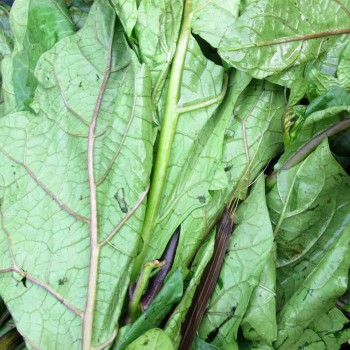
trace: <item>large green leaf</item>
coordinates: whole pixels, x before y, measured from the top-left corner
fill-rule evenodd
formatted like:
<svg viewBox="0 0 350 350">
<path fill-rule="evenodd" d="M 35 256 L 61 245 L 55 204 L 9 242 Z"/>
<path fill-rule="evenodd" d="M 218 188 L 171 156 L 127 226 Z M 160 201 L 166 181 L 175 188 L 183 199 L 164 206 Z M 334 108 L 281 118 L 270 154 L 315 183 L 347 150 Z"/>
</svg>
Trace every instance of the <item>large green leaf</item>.
<svg viewBox="0 0 350 350">
<path fill-rule="evenodd" d="M 298 69 L 291 67 L 302 65 L 306 62 L 314 59 L 337 44 L 338 34 L 350 32 L 349 22 L 349 1 L 308 0 L 261 0 L 247 8 L 239 18 L 228 29 L 219 46 L 219 52 L 222 58 L 237 68 L 247 72 L 257 78 L 263 78 L 290 68 L 293 75 L 298 74 Z"/>
<path fill-rule="evenodd" d="M 12 48 L 13 44 L 13 40 L 11 30 L 10 32 L 9 16 L 10 8 L 5 5 L 1 3 L 0 4 L 0 62 L 2 61 L 3 57 L 11 53 Z"/>
<path fill-rule="evenodd" d="M 237 333 L 239 325 L 246 311 L 253 292 L 259 281 L 261 273 L 268 260 L 273 244 L 273 234 L 265 199 L 264 178 L 260 177 L 246 201 L 238 208 L 235 218 L 236 227 L 230 240 L 227 254 L 206 314 L 201 324 L 199 331 L 200 338 L 211 341 L 216 346 L 223 350 L 228 349 L 237 349 Z"/>
<path fill-rule="evenodd" d="M 175 265 L 190 261 L 206 233 L 208 227 L 222 210 L 230 195 L 235 191 L 237 196 L 241 193 L 244 198 L 245 189 L 271 158 L 275 156 L 282 146 L 282 140 L 281 119 L 284 111 L 285 101 L 282 90 L 277 86 L 264 82 L 253 81 L 248 85 L 250 80 L 245 73 L 235 72 L 230 79 L 232 85 L 227 94 L 227 98 L 217 112 L 216 118 L 227 118 L 227 113 L 230 119 L 224 135 L 222 165 L 228 181 L 228 187 L 222 190 L 211 190 L 206 205 L 193 211 L 182 224 L 183 231 L 192 233 L 180 237 L 178 253 L 175 260 Z"/>
<path fill-rule="evenodd" d="M 350 43 L 348 43 L 341 52 L 340 59 L 337 72 L 337 76 L 342 86 L 347 87 L 345 88 L 350 88 Z"/>
<path fill-rule="evenodd" d="M 316 319 L 312 322 L 310 324 L 308 328 L 303 330 L 301 334 L 291 342 L 287 342 L 279 347 L 277 348 L 288 350 L 292 348 L 311 350 L 315 349 L 319 350 L 340 349 L 342 344 L 346 343 L 348 340 L 350 335 L 350 331 L 348 328 L 342 329 L 348 323 L 348 319 L 344 316 L 340 310 L 334 308 L 326 313 L 318 313 Z"/>
<path fill-rule="evenodd" d="M 158 349 L 167 350 L 173 350 L 174 348 L 170 339 L 161 329 L 154 328 L 150 330 L 140 337 L 127 347 L 127 350 L 141 350 L 139 349 L 148 350 L 154 350 Z"/>
<path fill-rule="evenodd" d="M 287 147 L 275 166 L 276 170 L 280 169 L 291 157 L 312 139 L 326 130 L 336 123 L 340 121 L 339 114 L 343 112 L 350 112 L 350 97 L 346 90 L 339 87 L 335 87 L 324 94 L 318 97 L 310 103 L 307 107 L 301 106 L 296 106 L 294 110 L 298 109 L 300 112 L 300 124 L 296 129 L 296 133 L 291 142 Z M 304 158 L 308 155 L 306 152 Z"/>
<path fill-rule="evenodd" d="M 145 205 L 143 201 L 148 184 L 152 162 L 151 80 L 149 72 L 145 66 L 139 64 L 125 40 L 123 31 L 108 0 L 96 0 L 84 27 L 76 34 L 61 40 L 50 51 L 43 55 L 37 65 L 36 76 L 39 83 L 32 106 L 33 112 L 18 112 L 0 118 L 0 187 L 1 209 L 0 250 L 2 258 L 0 265 L 0 286 L 1 294 L 15 320 L 16 325 L 28 343 L 41 349 L 81 349 L 82 329 L 89 333 L 89 316 L 94 315 L 92 344 L 98 346 L 114 334 L 128 284 L 131 262 L 137 252 Z M 92 345 L 87 341 L 85 347 Z"/>
<path fill-rule="evenodd" d="M 137 0 L 110 0 L 113 5 L 118 16 L 124 28 L 127 35 L 131 36 L 132 32 L 137 20 Z"/>
<path fill-rule="evenodd" d="M 74 33 L 74 27 L 69 15 L 65 1 L 61 0 L 56 1 L 50 0 L 17 0 L 14 4 L 11 13 L 11 29 L 14 36 L 15 47 L 12 55 L 3 60 L 2 71 L 4 82 L 4 94 L 6 105 L 6 111 L 19 110 L 24 110 L 28 106 L 32 99 L 38 82 L 34 75 L 35 69 L 40 56 L 51 48 L 61 39 Z"/>
<path fill-rule="evenodd" d="M 350 225 L 347 225 L 342 232 L 341 236 L 328 249 L 323 257 L 313 269 L 293 295 L 283 307 L 279 314 L 278 320 L 279 322 L 278 340 L 275 344 L 275 348 L 284 350 L 302 347 L 313 342 L 320 342 L 325 345 L 319 349 L 334 349 L 339 348 L 341 342 L 331 338 L 328 339 L 330 347 L 322 341 L 323 336 L 328 337 L 324 332 L 326 329 L 328 333 L 333 334 L 341 329 L 347 320 L 338 310 L 335 321 L 330 319 L 335 316 L 329 313 L 337 299 L 346 291 L 348 279 L 348 274 L 350 263 Z M 315 333 L 320 333 L 316 339 L 312 339 L 309 334 L 305 336 L 309 326 Z"/>
<path fill-rule="evenodd" d="M 141 60 L 148 65 L 151 71 L 153 87 L 152 97 L 155 103 L 158 100 L 174 55 L 178 38 L 182 15 L 183 5 L 183 1 L 161 0 L 142 0 L 139 5 L 137 22 L 135 28 L 136 35 L 138 42 L 139 51 Z"/>
<path fill-rule="evenodd" d="M 275 255 L 274 250 L 272 251 L 264 268 L 261 274 L 259 284 L 255 289 L 251 297 L 247 311 L 242 322 L 242 328 L 246 339 L 252 340 L 262 346 L 266 344 L 271 346 L 273 341 L 277 338 L 276 306 L 275 298 L 276 282 Z"/>
<path fill-rule="evenodd" d="M 234 22 L 237 19 L 239 10 L 240 2 L 239 0 L 220 0 L 208 1 L 194 0 L 193 9 L 192 29 L 194 33 L 199 35 L 214 47 L 217 48 L 220 44 L 228 29 Z"/>
<path fill-rule="evenodd" d="M 209 190 L 214 179 L 214 174 L 217 168 L 221 167 L 222 145 L 225 129 L 229 116 L 219 119 L 212 117 L 219 103 L 180 115 L 170 157 L 165 186 L 158 218 L 158 224 L 152 238 L 146 260 L 150 260 L 160 257 L 168 241 L 175 230 L 194 209 L 204 206 L 209 197 Z M 199 46 L 193 38 L 191 38 L 186 56 L 185 67 L 182 80 L 180 101 L 182 105 L 203 99 L 209 99 L 218 95 L 223 87 L 223 69 L 205 58 L 201 52 Z M 189 235 L 189 231 L 182 231 Z"/>
<path fill-rule="evenodd" d="M 277 244 L 277 276 L 278 280 L 277 297 L 279 308 L 292 298 L 294 293 L 302 286 L 305 280 L 314 270 L 319 268 L 321 273 L 322 269 L 319 265 L 324 256 L 344 233 L 345 228 L 350 222 L 349 212 L 350 208 L 350 180 L 342 168 L 334 159 L 329 150 L 326 139 L 311 155 L 298 165 L 288 170 L 281 171 L 277 178 L 277 183 L 267 196 L 271 219 L 274 225 Z"/>
</svg>

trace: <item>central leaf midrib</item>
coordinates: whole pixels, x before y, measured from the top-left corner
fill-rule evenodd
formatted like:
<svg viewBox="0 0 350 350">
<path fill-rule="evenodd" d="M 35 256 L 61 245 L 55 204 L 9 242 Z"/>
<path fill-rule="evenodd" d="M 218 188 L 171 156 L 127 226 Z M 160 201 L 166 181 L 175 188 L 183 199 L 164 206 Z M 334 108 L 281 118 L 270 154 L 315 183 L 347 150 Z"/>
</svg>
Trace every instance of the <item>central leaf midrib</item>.
<svg viewBox="0 0 350 350">
<path fill-rule="evenodd" d="M 83 318 L 82 331 L 82 350 L 91 350 L 92 346 L 93 331 L 94 313 L 96 301 L 98 273 L 98 264 L 100 248 L 98 241 L 98 220 L 96 183 L 94 173 L 94 146 L 96 125 L 104 93 L 111 73 L 113 40 L 115 31 L 115 14 L 112 21 L 111 36 L 108 51 L 108 58 L 107 65 L 103 80 L 98 94 L 96 103 L 91 122 L 89 128 L 87 148 L 87 166 L 90 195 L 90 258 L 89 269 L 88 286 L 85 309 Z"/>
</svg>

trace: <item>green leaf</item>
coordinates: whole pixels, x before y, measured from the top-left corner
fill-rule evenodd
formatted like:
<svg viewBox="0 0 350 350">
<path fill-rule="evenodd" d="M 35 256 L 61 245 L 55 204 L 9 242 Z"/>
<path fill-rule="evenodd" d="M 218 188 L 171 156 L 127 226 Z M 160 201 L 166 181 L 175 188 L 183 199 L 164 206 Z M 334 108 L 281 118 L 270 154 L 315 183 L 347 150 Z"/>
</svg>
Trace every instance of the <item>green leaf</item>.
<svg viewBox="0 0 350 350">
<path fill-rule="evenodd" d="M 139 247 L 139 234 L 143 221 L 145 206 L 144 200 L 152 166 L 152 143 L 153 137 L 151 113 L 150 74 L 145 65 L 140 65 L 125 41 L 124 34 L 113 9 L 106 0 L 96 0 L 81 31 L 59 41 L 54 48 L 43 55 L 38 63 L 36 73 L 38 84 L 32 107 L 35 112 L 18 112 L 0 118 L 0 189 L 1 207 L 0 250 L 2 258 L 0 264 L 0 290 L 21 334 L 32 344 L 41 348 L 81 349 L 82 331 L 92 332 L 92 341 L 87 340 L 86 346 L 97 346 L 113 337 L 128 284 L 132 261 Z M 93 317 L 93 329 L 89 328 L 92 322 L 81 318 L 82 311 Z M 118 193 L 123 193 L 123 207 L 118 201 Z M 91 207 L 97 206 L 97 217 Z M 96 271 L 97 276 L 93 275 L 88 271 Z M 92 129 L 94 136 L 88 136 Z M 94 148 L 90 145 L 94 138 Z M 97 123 L 94 131 L 94 119 Z"/>
<path fill-rule="evenodd" d="M 125 349 L 130 350 L 138 350 L 142 348 L 144 350 L 156 350 L 154 349 L 175 350 L 170 339 L 161 329 L 154 328 L 148 331 L 132 343 Z"/>
<path fill-rule="evenodd" d="M 182 229 L 189 233 L 180 237 L 179 247 L 174 264 L 182 264 L 186 261 L 190 261 L 206 233 L 207 228 L 217 216 L 234 191 L 237 196 L 245 196 L 246 187 L 256 176 L 271 158 L 275 156 L 282 146 L 281 119 L 284 111 L 285 101 L 282 89 L 272 84 L 253 81 L 248 85 L 250 78 L 242 72 L 233 72 L 231 79 L 231 84 L 225 100 L 215 116 L 217 118 L 224 118 L 229 117 L 229 122 L 225 132 L 223 146 L 223 154 L 221 161 L 228 183 L 228 187 L 222 190 L 210 191 L 210 195 L 205 206 L 199 208 L 193 211 L 182 224 Z M 249 152 L 249 158 L 247 154 L 247 148 Z"/>
<path fill-rule="evenodd" d="M 305 83 L 307 86 L 307 90 L 306 90 L 309 101 L 313 100 L 319 96 L 325 94 L 329 90 L 336 87 L 342 85 L 338 79 L 331 75 L 323 73 L 318 70 L 311 65 L 307 66 L 308 72 L 306 74 Z"/>
<path fill-rule="evenodd" d="M 199 329 L 199 335 L 201 339 L 210 340 L 214 345 L 223 350 L 237 348 L 237 333 L 239 325 L 246 311 L 254 289 L 258 284 L 263 269 L 270 255 L 273 244 L 272 229 L 265 201 L 264 179 L 260 176 L 250 195 L 238 209 L 235 218 L 236 227 L 230 240 L 228 251 L 216 287 L 214 291 L 206 314 Z"/>
<path fill-rule="evenodd" d="M 157 102 L 165 82 L 175 51 L 179 33 L 181 22 L 183 6 L 183 1 L 161 0 L 142 0 L 139 5 L 137 22 L 135 28 L 141 60 L 149 67 L 151 72 L 153 89 L 152 96 L 153 101 Z"/>
<path fill-rule="evenodd" d="M 259 343 L 260 346 L 265 343 L 271 346 L 273 341 L 277 338 L 276 304 L 275 298 L 276 282 L 275 253 L 272 251 L 264 268 L 261 274 L 259 284 L 254 290 L 251 297 L 248 308 L 241 325 L 246 339 L 252 340 Z"/>
<path fill-rule="evenodd" d="M 192 29 L 194 33 L 199 35 L 214 47 L 217 48 L 220 44 L 226 32 L 238 17 L 240 2 L 239 0 L 220 0 L 208 1 L 194 0 L 193 9 Z"/>
<path fill-rule="evenodd" d="M 350 261 L 350 225 L 346 225 L 340 236 L 329 249 L 296 291 L 293 295 L 283 307 L 279 314 L 279 326 L 278 339 L 275 344 L 275 348 L 280 349 L 291 349 L 312 342 L 316 342 L 316 339 L 310 339 L 309 335 L 305 337 L 305 332 L 308 327 L 313 328 L 315 331 L 325 335 L 338 331 L 347 320 L 344 316 L 339 320 L 339 310 L 336 316 L 338 319 L 335 327 L 329 327 L 334 321 L 330 324 L 330 320 L 325 319 L 333 316 L 329 312 L 336 300 L 346 291 Z M 333 345 L 329 348 L 339 348 L 334 346 L 339 344 L 337 340 L 329 337 L 328 341 Z M 325 346 L 320 349 L 329 349 Z M 327 330 L 327 334 L 325 327 L 326 324 Z"/>
<path fill-rule="evenodd" d="M 200 282 L 201 277 L 204 270 L 211 258 L 213 253 L 215 240 L 215 231 L 213 231 L 209 238 L 205 243 L 199 250 L 191 267 L 191 278 L 183 297 L 181 301 L 170 316 L 164 329 L 165 331 L 173 341 L 173 345 L 179 345 L 181 338 L 181 326 L 183 322 L 187 312 L 191 305 L 196 289 Z"/>
<path fill-rule="evenodd" d="M 10 54 L 13 46 L 13 41 L 12 34 L 10 30 L 9 16 L 10 8 L 4 4 L 0 3 L 0 62 L 2 61 L 3 57 Z"/>
<path fill-rule="evenodd" d="M 271 219 L 274 226 L 277 245 L 277 295 L 278 309 L 288 309 L 289 317 L 295 317 L 296 324 L 301 324 L 299 330 L 304 328 L 324 311 L 325 313 L 335 302 L 335 294 L 343 295 L 344 283 L 346 290 L 347 278 L 347 273 L 342 272 L 350 261 L 346 261 L 347 251 L 341 256 L 339 249 L 348 249 L 348 243 L 344 242 L 348 234 L 350 202 L 349 197 L 350 180 L 342 168 L 334 159 L 331 154 L 326 139 L 311 155 L 298 165 L 292 168 L 281 172 L 277 177 L 277 183 L 267 196 Z M 329 277 L 329 289 L 320 281 L 322 287 L 310 287 L 306 280 L 312 281 L 317 276 L 326 284 Z M 338 241 L 342 241 L 343 247 L 338 249 Z M 341 278 L 337 272 L 345 274 Z M 290 328 L 286 322 L 285 329 Z M 344 262 L 338 260 L 345 258 Z M 299 310 L 304 307 L 304 311 Z"/>
<path fill-rule="evenodd" d="M 123 337 L 117 344 L 115 348 L 119 350 L 129 349 L 128 345 L 131 343 L 145 332 L 155 327 L 158 327 L 173 307 L 181 298 L 183 294 L 183 279 L 181 269 L 178 269 L 169 277 L 164 286 L 151 304 L 147 309 L 128 329 Z"/>
<path fill-rule="evenodd" d="M 218 104 L 213 105 L 180 115 L 171 152 L 166 178 L 166 184 L 163 193 L 161 206 L 157 220 L 158 224 L 152 238 L 145 261 L 160 257 L 172 234 L 176 229 L 192 211 L 205 205 L 209 197 L 209 192 L 216 170 L 221 166 L 222 148 L 224 133 L 230 114 L 223 118 L 214 118 L 213 116 Z M 205 58 L 195 40 L 191 38 L 185 62 L 185 68 L 182 80 L 180 105 L 185 106 L 192 102 L 209 99 L 218 95 L 223 87 L 223 69 Z"/>
<path fill-rule="evenodd" d="M 340 165 L 335 161 L 330 152 L 327 139 L 307 158 L 300 164 L 288 170 L 282 171 L 277 175 L 277 184 L 267 195 L 271 218 L 275 228 L 275 232 L 277 243 L 277 266 L 283 266 L 288 265 L 301 258 L 310 250 L 318 246 L 318 241 L 327 233 L 327 229 L 334 219 L 334 214 L 338 206 L 343 207 L 348 201 L 345 194 L 349 192 L 348 187 L 349 179 Z"/>
<path fill-rule="evenodd" d="M 306 108 L 302 107 L 301 123 L 291 143 L 287 146 L 285 151 L 282 155 L 275 167 L 276 170 L 280 169 L 291 157 L 313 138 L 320 134 L 327 129 L 339 121 L 339 114 L 343 112 L 350 112 L 350 96 L 345 90 L 339 87 L 335 87 L 324 94 L 318 97 L 309 104 Z M 295 113 L 297 107 L 299 112 L 301 109 L 296 106 L 294 111 Z"/>
<path fill-rule="evenodd" d="M 127 35 L 130 37 L 131 35 L 137 20 L 137 1 L 135 0 L 111 0 L 112 5 L 113 5 L 118 16 L 122 24 Z"/>
<path fill-rule="evenodd" d="M 219 52 L 222 58 L 238 69 L 245 71 L 257 78 L 263 78 L 290 68 L 292 69 L 290 78 L 298 72 L 298 68 L 291 68 L 300 65 L 301 69 L 303 64 L 316 58 L 337 44 L 339 36 L 334 34 L 349 33 L 350 29 L 347 25 L 348 21 L 348 10 L 349 2 L 346 0 L 341 3 L 337 2 L 329 2 L 325 0 L 300 1 L 288 0 L 262 0 L 248 7 L 238 19 L 229 28 L 219 46 Z"/>
<path fill-rule="evenodd" d="M 87 0 L 89 1 L 83 0 L 74 0 L 72 1 L 71 2 L 71 6 L 69 6 L 69 12 L 71 16 L 73 22 L 77 30 L 81 29 L 84 25 L 91 7 L 91 2 L 92 4 L 93 0 Z"/>
<path fill-rule="evenodd" d="M 207 343 L 201 339 L 197 337 L 196 337 L 192 345 L 192 350 L 213 350 L 218 349 L 218 348 L 211 345 L 212 344 Z"/>
<path fill-rule="evenodd" d="M 6 105 L 6 111 L 21 110 L 25 110 L 32 100 L 38 82 L 34 75 L 35 68 L 39 59 L 42 54 L 50 49 L 61 39 L 74 33 L 74 27 L 69 15 L 66 4 L 64 0 L 53 1 L 41 0 L 16 0 L 13 6 L 10 19 L 11 23 L 11 29 L 14 36 L 15 47 L 12 55 L 5 58 L 2 63 L 4 94 Z"/>
<path fill-rule="evenodd" d="M 348 43 L 344 48 L 341 53 L 339 63 L 338 65 L 337 76 L 342 86 L 343 86 L 348 89 L 350 88 L 350 44 Z"/>
</svg>

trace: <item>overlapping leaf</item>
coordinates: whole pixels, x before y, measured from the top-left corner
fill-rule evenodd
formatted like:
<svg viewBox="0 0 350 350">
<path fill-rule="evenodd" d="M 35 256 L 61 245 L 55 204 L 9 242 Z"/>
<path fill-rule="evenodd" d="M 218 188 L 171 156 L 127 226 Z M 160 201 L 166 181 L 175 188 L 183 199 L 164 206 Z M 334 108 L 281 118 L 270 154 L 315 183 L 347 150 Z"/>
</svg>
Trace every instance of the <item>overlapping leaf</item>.
<svg viewBox="0 0 350 350">
<path fill-rule="evenodd" d="M 222 153 L 221 145 L 223 141 L 225 128 L 227 123 L 227 116 L 224 121 L 213 118 L 213 114 L 218 105 L 217 104 L 180 115 L 172 148 L 167 174 L 167 178 L 158 219 L 158 225 L 153 235 L 147 255 L 147 261 L 159 257 L 162 253 L 169 239 L 177 227 L 194 209 L 204 206 L 209 196 L 209 189 L 214 178 L 215 171 L 221 166 L 220 161 Z M 185 67 L 182 80 L 180 104 L 184 104 L 212 98 L 219 94 L 223 87 L 223 68 L 216 65 L 204 57 L 197 43 L 192 37 L 186 56 Z"/>
<path fill-rule="evenodd" d="M 181 338 L 181 325 L 183 321 L 186 316 L 187 312 L 191 305 L 196 289 L 199 284 L 204 270 L 211 258 L 213 253 L 214 248 L 215 234 L 215 230 L 211 235 L 207 241 L 201 248 L 198 252 L 193 263 L 191 267 L 190 276 L 191 278 L 183 298 L 169 318 L 165 327 L 165 331 L 169 336 L 172 340 L 174 345 L 179 345 Z"/>
<path fill-rule="evenodd" d="M 193 5 L 194 11 L 193 9 L 192 29 L 194 33 L 199 35 L 214 47 L 217 48 L 220 44 L 228 29 L 238 17 L 240 2 L 239 0 L 223 0 L 205 1 L 195 0 Z"/>
<path fill-rule="evenodd" d="M 160 329 L 155 328 L 147 332 L 127 347 L 127 350 L 138 350 L 142 348 L 144 350 L 152 350 L 156 349 L 173 350 L 172 342 L 168 336 Z"/>
<path fill-rule="evenodd" d="M 76 34 L 61 40 L 40 59 L 35 73 L 39 83 L 32 106 L 33 112 L 21 112 L 8 115 L 1 119 L 0 133 L 1 167 L 0 183 L 1 213 L 0 250 L 2 255 L 0 281 L 1 294 L 15 319 L 16 325 L 30 346 L 45 349 L 81 349 L 82 319 L 78 314 L 85 309 L 87 295 L 93 293 L 88 288 L 90 257 L 89 220 L 91 199 L 87 171 L 87 138 L 91 121 L 96 116 L 94 159 L 94 174 L 97 190 L 98 240 L 112 239 L 100 248 L 95 315 L 93 333 L 93 344 L 98 345 L 111 337 L 117 324 L 129 278 L 131 262 L 137 251 L 144 212 L 144 203 L 137 209 L 137 205 L 148 184 L 152 160 L 151 83 L 148 70 L 138 63 L 124 39 L 124 34 L 108 1 L 99 0 L 94 3 L 83 29 Z M 5 271 L 11 267 L 18 271 L 25 271 L 26 279 L 19 284 L 22 275 Z M 115 227 L 117 234 L 109 237 Z"/>
<path fill-rule="evenodd" d="M 150 1 L 142 0 L 138 9 L 138 16 L 135 31 L 138 42 L 138 47 L 141 59 L 150 69 L 152 77 L 153 89 L 152 96 L 155 103 L 158 100 L 164 84 L 174 55 L 179 33 L 181 23 L 183 6 L 182 1 L 161 0 L 163 1 L 154 0 Z"/>
<path fill-rule="evenodd" d="M 332 157 L 326 141 L 318 147 L 318 149 L 299 165 L 287 171 L 282 171 L 278 177 L 276 185 L 267 197 L 272 221 L 274 224 L 278 250 L 277 263 L 279 267 L 278 272 L 278 302 L 280 306 L 292 298 L 293 294 L 302 286 L 306 278 L 317 268 L 322 274 L 322 269 L 319 265 L 321 260 L 342 234 L 346 234 L 345 229 L 350 220 L 348 216 L 350 206 L 349 199 L 349 179 L 341 167 Z M 326 296 L 328 292 L 325 288 L 324 292 Z M 315 316 L 310 312 L 310 317 Z"/>
<path fill-rule="evenodd" d="M 111 1 L 127 35 L 131 36 L 133 30 L 137 20 L 137 0 L 111 0 Z"/>
<path fill-rule="evenodd" d="M 294 66 L 301 66 L 308 61 L 313 60 L 326 51 L 330 50 L 337 42 L 340 33 L 350 33 L 349 20 L 348 0 L 341 2 L 336 1 L 332 2 L 324 0 L 301 1 L 263 0 L 248 7 L 226 32 L 224 37 L 219 46 L 219 52 L 222 58 L 237 68 L 247 72 L 257 78 L 264 78 L 271 75 L 291 68 L 292 75 L 298 74 L 298 69 L 293 69 Z"/>
<path fill-rule="evenodd" d="M 23 110 L 27 108 L 32 99 L 38 82 L 34 75 L 35 68 L 40 56 L 51 48 L 61 39 L 74 33 L 74 27 L 69 15 L 66 4 L 64 0 L 53 1 L 41 0 L 19 0 L 14 3 L 10 16 L 11 28 L 14 38 L 15 47 L 12 55 L 5 58 L 2 64 L 2 69 L 4 92 L 4 96 L 6 104 L 6 111 Z"/>
<path fill-rule="evenodd" d="M 220 275 L 209 305 L 207 313 L 202 322 L 199 332 L 199 336 L 203 339 L 208 340 L 221 349 L 238 349 L 237 340 L 237 333 L 239 325 L 247 309 L 254 289 L 257 285 L 262 271 L 269 258 L 273 244 L 272 228 L 265 200 L 264 179 L 260 177 L 250 195 L 238 209 L 235 218 L 235 223 L 237 226 L 234 230 Z"/>
</svg>

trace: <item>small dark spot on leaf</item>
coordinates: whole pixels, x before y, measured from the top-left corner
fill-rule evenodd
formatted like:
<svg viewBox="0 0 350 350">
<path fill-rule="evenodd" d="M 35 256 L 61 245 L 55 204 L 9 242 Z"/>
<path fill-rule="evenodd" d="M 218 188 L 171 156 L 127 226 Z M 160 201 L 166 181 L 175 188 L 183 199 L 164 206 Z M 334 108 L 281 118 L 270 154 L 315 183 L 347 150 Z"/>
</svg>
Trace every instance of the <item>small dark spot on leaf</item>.
<svg viewBox="0 0 350 350">
<path fill-rule="evenodd" d="M 206 199 L 205 196 L 198 196 L 197 198 L 199 201 L 199 203 L 204 204 L 206 203 Z"/>
<path fill-rule="evenodd" d="M 68 283 L 68 281 L 67 277 L 65 277 L 58 280 L 58 285 L 60 285 L 60 286 L 65 284 L 67 281 Z"/>
<path fill-rule="evenodd" d="M 79 87 L 82 87 L 82 82 L 80 82 L 79 85 Z"/>
<path fill-rule="evenodd" d="M 16 175 L 16 172 L 14 170 L 13 175 Z"/>
<path fill-rule="evenodd" d="M 143 344 L 143 346 L 147 346 L 149 344 L 149 340 L 146 340 Z"/>
<path fill-rule="evenodd" d="M 27 279 L 26 276 L 22 276 L 24 277 L 19 281 L 22 282 L 24 287 L 27 288 L 26 281 L 27 283 Z"/>
<path fill-rule="evenodd" d="M 80 194 L 80 200 L 84 199 L 83 198 L 82 194 L 81 196 Z"/>
<path fill-rule="evenodd" d="M 232 164 L 227 166 L 224 168 L 224 172 L 225 170 L 226 172 L 231 170 L 233 166 Z"/>
<path fill-rule="evenodd" d="M 99 81 L 100 79 L 100 78 L 98 74 L 96 74 L 97 83 Z"/>
<path fill-rule="evenodd" d="M 128 212 L 128 208 L 127 203 L 125 199 L 125 197 L 124 188 L 120 188 L 116 193 L 114 196 L 118 203 L 120 208 L 123 213 L 127 213 Z"/>
</svg>

